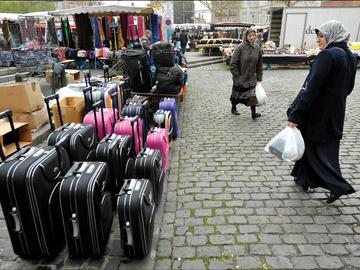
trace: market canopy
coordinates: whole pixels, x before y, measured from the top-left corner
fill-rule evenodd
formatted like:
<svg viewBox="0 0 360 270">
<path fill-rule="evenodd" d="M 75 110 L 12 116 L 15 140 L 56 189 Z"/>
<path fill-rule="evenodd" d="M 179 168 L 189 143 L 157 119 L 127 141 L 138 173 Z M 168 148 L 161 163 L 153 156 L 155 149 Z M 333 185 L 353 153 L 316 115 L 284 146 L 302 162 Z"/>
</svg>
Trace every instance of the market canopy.
<svg viewBox="0 0 360 270">
<path fill-rule="evenodd" d="M 90 6 L 74 8 L 50 12 L 51 15 L 56 16 L 67 16 L 79 14 L 89 14 L 89 16 L 101 16 L 112 15 L 114 16 L 122 14 L 137 15 L 144 15 L 151 14 L 155 11 L 152 8 L 148 7 L 132 7 L 126 6 L 111 5 L 107 6 Z"/>
</svg>

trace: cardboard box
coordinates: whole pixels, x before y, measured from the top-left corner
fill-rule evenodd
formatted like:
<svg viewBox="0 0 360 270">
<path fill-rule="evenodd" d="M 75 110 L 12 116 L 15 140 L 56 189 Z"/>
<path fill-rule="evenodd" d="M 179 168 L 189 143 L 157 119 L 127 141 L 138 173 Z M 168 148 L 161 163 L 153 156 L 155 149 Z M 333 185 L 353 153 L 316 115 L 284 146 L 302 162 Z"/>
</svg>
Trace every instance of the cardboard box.
<svg viewBox="0 0 360 270">
<path fill-rule="evenodd" d="M 59 100 L 62 118 L 64 124 L 72 122 L 77 123 L 82 123 L 84 115 L 85 107 L 84 97 L 64 97 Z M 58 104 L 54 103 L 51 108 L 52 109 L 55 126 L 55 128 L 61 127 L 59 114 L 58 110 L 57 105 Z"/>
<path fill-rule="evenodd" d="M 30 131 L 31 130 L 36 130 L 48 122 L 48 114 L 46 108 L 47 107 L 45 107 L 40 110 L 35 111 L 31 113 L 23 114 L 14 114 L 13 116 L 13 120 L 17 122 L 24 122 L 29 124 Z"/>
<path fill-rule="evenodd" d="M 19 83 L 9 84 L 0 85 L 0 111 L 7 109 L 11 109 L 15 113 L 30 113 L 37 110 L 44 108 L 44 98 L 38 81 L 35 82 L 23 82 Z"/>
<path fill-rule="evenodd" d="M 16 146 L 11 133 L 11 127 L 8 121 L 0 121 L 0 144 L 3 145 L 3 151 L 5 156 L 8 156 L 16 151 Z M 32 143 L 32 137 L 30 129 L 28 124 L 26 123 L 18 122 L 14 122 L 14 127 L 19 137 L 19 144 L 21 148 L 22 148 Z"/>
<path fill-rule="evenodd" d="M 76 82 L 80 80 L 80 72 L 79 70 L 65 69 L 66 74 L 68 82 L 69 83 L 71 83 Z"/>
</svg>

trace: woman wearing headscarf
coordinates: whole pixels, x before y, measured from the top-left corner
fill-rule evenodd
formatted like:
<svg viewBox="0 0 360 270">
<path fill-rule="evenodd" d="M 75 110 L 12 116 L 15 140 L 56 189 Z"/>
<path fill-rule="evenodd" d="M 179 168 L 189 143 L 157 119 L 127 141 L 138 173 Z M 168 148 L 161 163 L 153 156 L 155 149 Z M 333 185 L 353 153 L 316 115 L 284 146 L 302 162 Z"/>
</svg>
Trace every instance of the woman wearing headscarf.
<svg viewBox="0 0 360 270">
<path fill-rule="evenodd" d="M 357 61 L 347 45 L 351 34 L 340 21 L 331 20 L 323 24 L 316 29 L 316 38 L 320 51 L 312 65 L 305 83 L 305 89 L 288 117 L 288 127 L 299 127 L 305 142 L 305 151 L 302 159 L 296 162 L 291 174 L 295 179 L 296 183 L 302 186 L 304 190 L 311 188 L 321 187 L 330 191 L 326 203 L 331 203 L 335 201 L 341 196 L 356 192 L 353 188 L 342 176 L 339 164 L 339 147 L 343 132 L 346 102 L 346 98 L 351 92 L 354 86 Z"/>
<path fill-rule="evenodd" d="M 232 93 L 230 99 L 232 105 L 231 114 L 240 115 L 236 108 L 236 104 L 240 103 L 251 107 L 252 118 L 255 119 L 261 116 L 261 114 L 256 112 L 256 107 L 257 101 L 255 93 L 255 87 L 257 83 L 262 80 L 262 49 L 255 43 L 256 37 L 256 31 L 252 28 L 246 29 L 244 41 L 235 50 L 230 63 L 230 70 L 233 76 L 233 84 Z"/>
</svg>

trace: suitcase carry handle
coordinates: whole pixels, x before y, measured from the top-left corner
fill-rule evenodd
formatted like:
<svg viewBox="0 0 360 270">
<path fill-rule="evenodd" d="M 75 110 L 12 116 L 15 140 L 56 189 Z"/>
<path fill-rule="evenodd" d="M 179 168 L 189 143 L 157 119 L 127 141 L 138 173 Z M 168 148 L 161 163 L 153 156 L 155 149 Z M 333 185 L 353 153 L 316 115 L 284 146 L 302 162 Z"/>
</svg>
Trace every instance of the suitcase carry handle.
<svg viewBox="0 0 360 270">
<path fill-rule="evenodd" d="M 21 226 L 19 214 L 16 207 L 12 207 L 10 214 L 9 212 L 8 215 L 9 219 L 13 221 L 9 223 L 12 231 L 15 232 L 20 232 L 21 230 Z"/>
<path fill-rule="evenodd" d="M 1 112 L 0 113 L 0 119 L 7 118 L 8 118 L 10 125 L 12 134 L 13 134 L 15 141 L 15 143 L 17 151 L 21 150 L 20 149 L 19 140 L 17 133 L 16 134 L 15 129 L 12 117 L 13 114 L 11 110 L 9 109 L 6 110 Z M 2 145 L 0 142 L 0 157 L 2 161 L 5 161 L 5 155 L 2 149 Z"/>
<path fill-rule="evenodd" d="M 64 125 L 63 124 L 63 122 L 61 110 L 59 100 L 59 94 L 52 94 L 54 95 L 50 95 L 44 98 L 44 100 L 46 104 L 49 120 L 50 126 L 52 131 L 56 130 L 55 129 L 54 122 L 53 124 L 51 113 L 51 109 L 49 103 L 51 100 L 56 99 L 57 108 L 59 113 L 60 122 L 60 126 Z"/>
<path fill-rule="evenodd" d="M 79 227 L 77 219 L 77 216 L 74 212 L 71 216 L 71 218 L 69 218 L 67 223 L 68 231 L 71 237 L 76 238 L 80 237 L 79 236 Z"/>
<path fill-rule="evenodd" d="M 63 157 L 61 151 L 62 148 L 65 148 L 65 145 L 69 140 L 70 135 L 69 135 L 62 137 L 55 145 L 56 152 L 57 152 L 58 159 L 60 170 L 62 175 L 65 175 L 66 172 L 64 170 L 62 165 L 63 163 Z"/>
<path fill-rule="evenodd" d="M 96 133 L 99 141 L 100 141 L 99 133 L 98 131 L 97 114 L 96 112 L 97 108 L 100 108 L 102 124 L 102 128 L 103 130 L 104 136 L 106 135 L 105 124 L 103 110 L 103 102 L 104 101 L 100 100 L 99 101 L 93 104 L 93 108 L 95 124 Z"/>
</svg>

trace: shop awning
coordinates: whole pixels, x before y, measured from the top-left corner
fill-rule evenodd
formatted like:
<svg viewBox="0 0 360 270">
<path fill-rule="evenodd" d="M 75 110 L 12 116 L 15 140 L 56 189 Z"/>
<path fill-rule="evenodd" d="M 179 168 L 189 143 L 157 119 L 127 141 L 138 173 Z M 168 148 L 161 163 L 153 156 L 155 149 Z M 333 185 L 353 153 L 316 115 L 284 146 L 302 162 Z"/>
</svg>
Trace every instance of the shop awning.
<svg viewBox="0 0 360 270">
<path fill-rule="evenodd" d="M 56 16 L 68 16 L 78 14 L 89 14 L 89 16 L 103 16 L 112 15 L 114 16 L 122 14 L 137 15 L 142 15 L 151 14 L 154 12 L 152 8 L 148 7 L 133 7 L 113 5 L 108 5 L 110 6 L 89 6 L 69 9 L 50 12 L 51 15 Z"/>
</svg>

